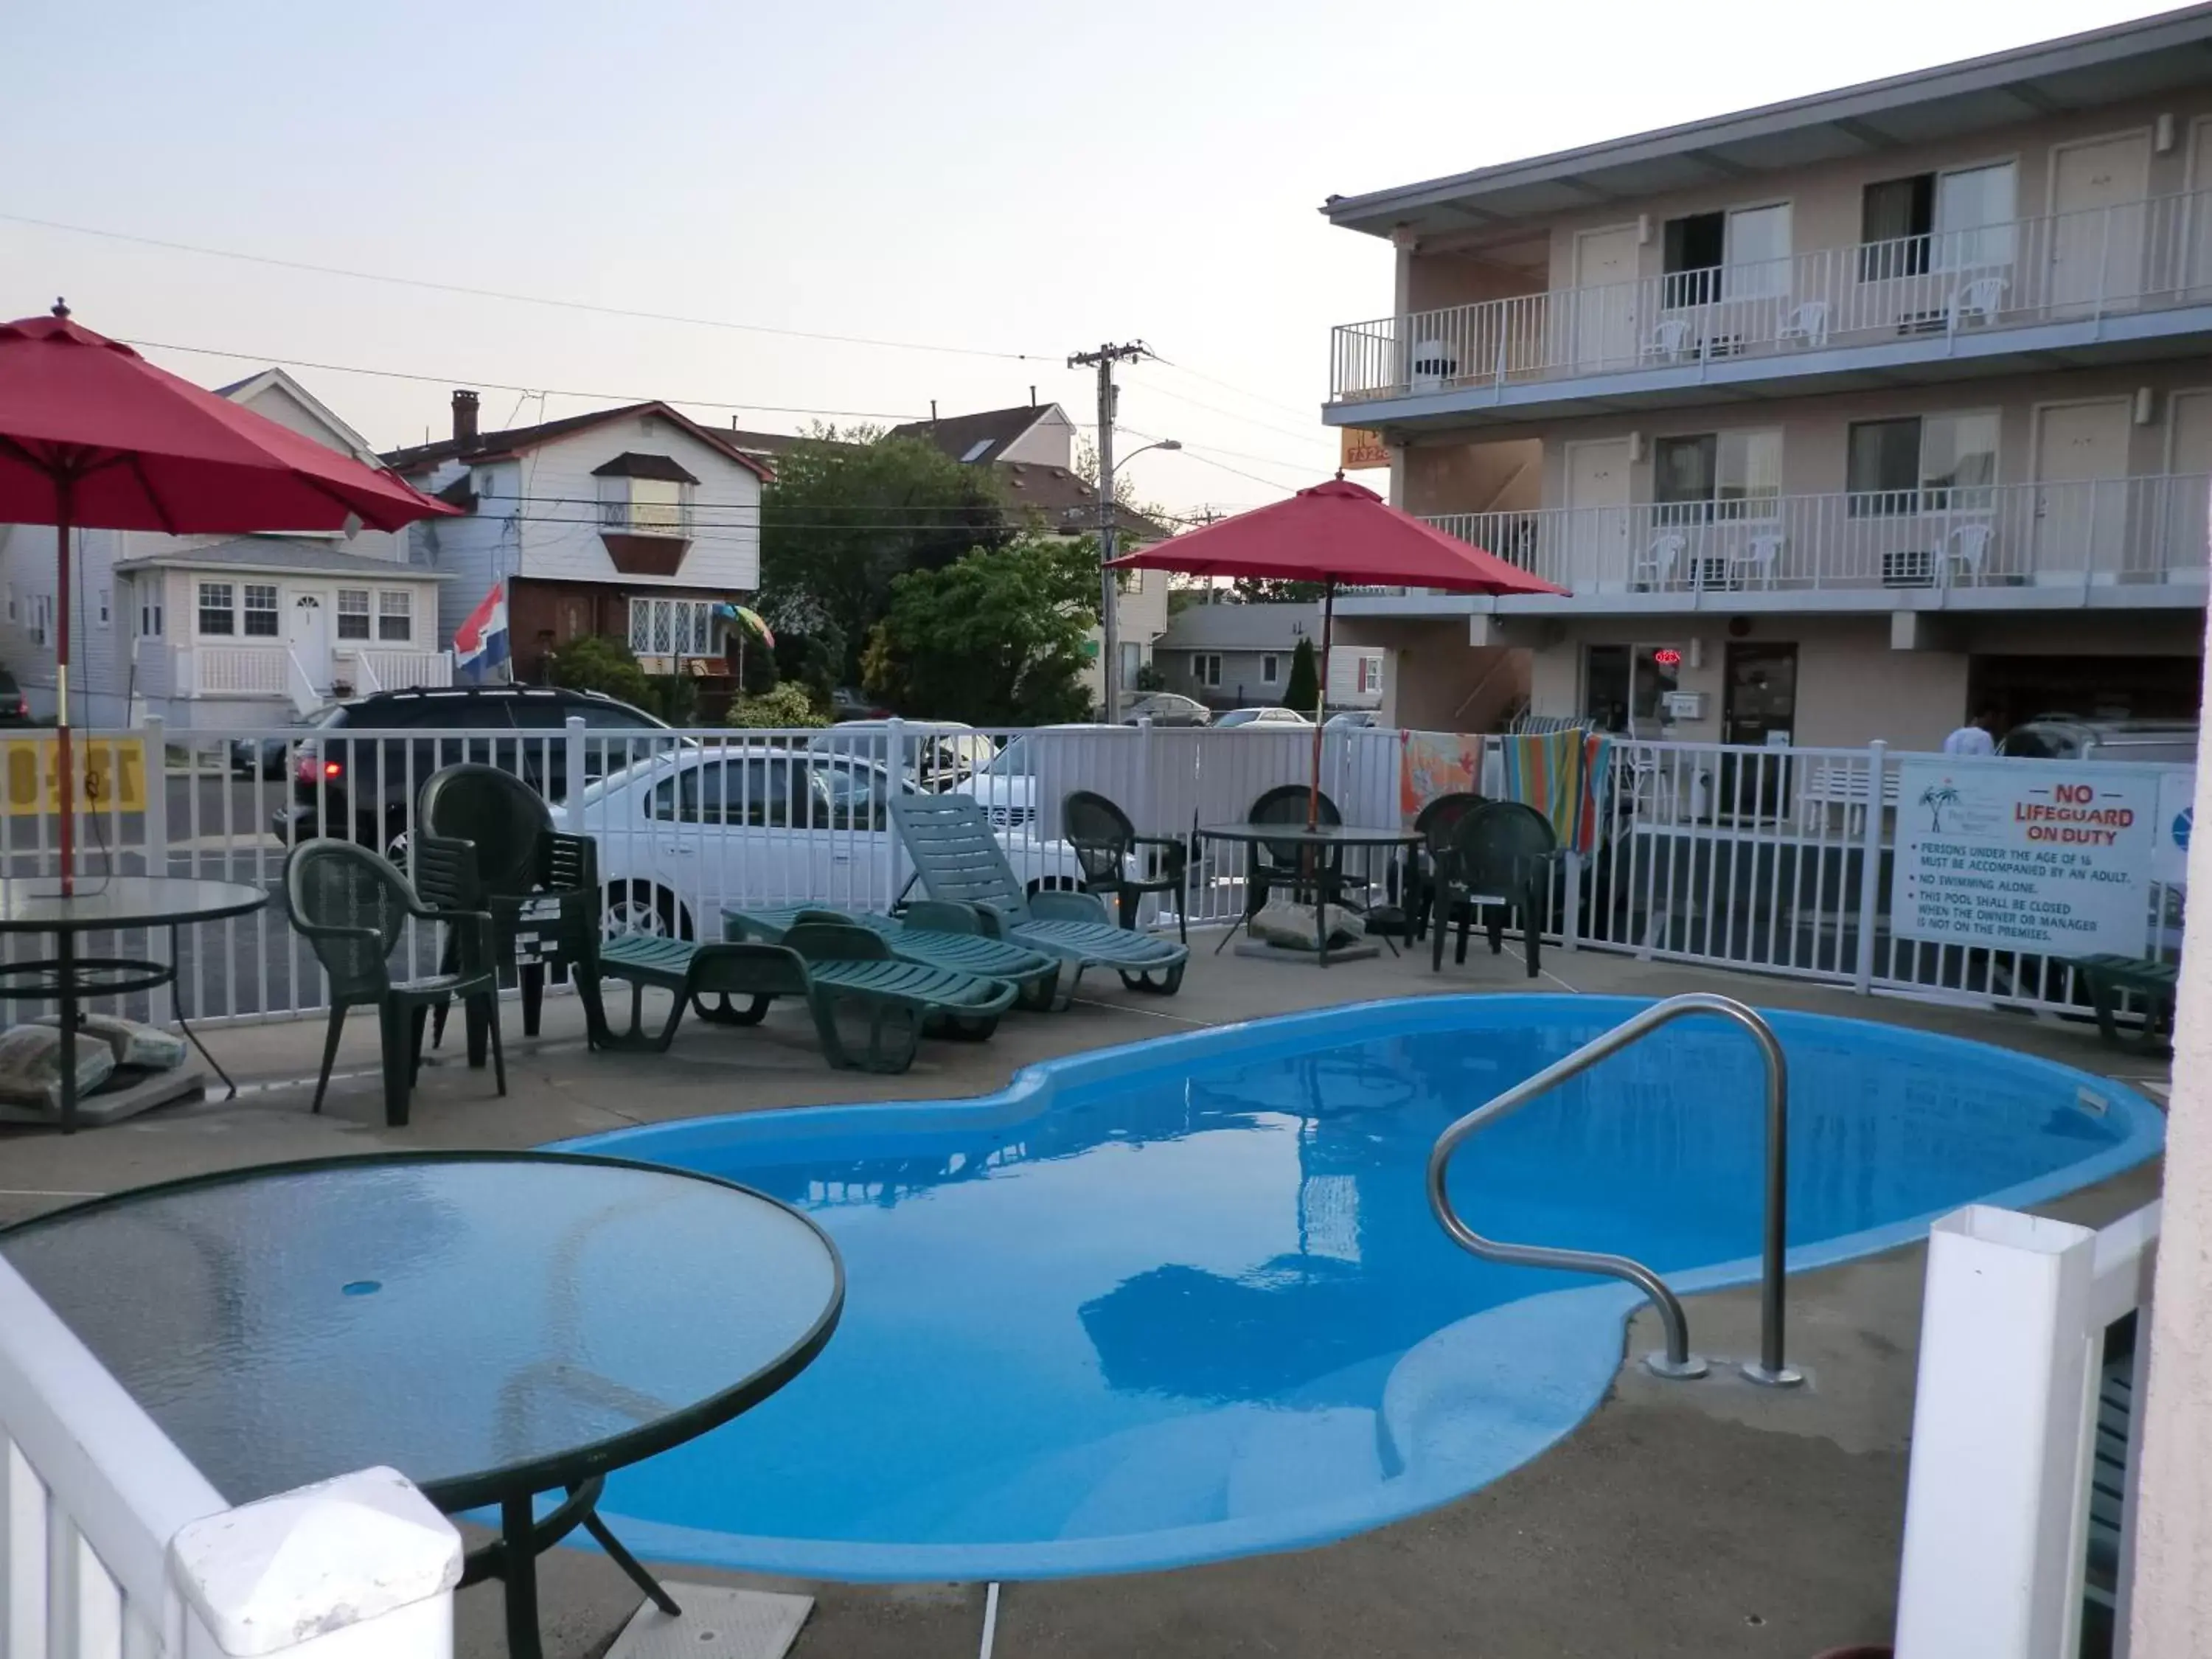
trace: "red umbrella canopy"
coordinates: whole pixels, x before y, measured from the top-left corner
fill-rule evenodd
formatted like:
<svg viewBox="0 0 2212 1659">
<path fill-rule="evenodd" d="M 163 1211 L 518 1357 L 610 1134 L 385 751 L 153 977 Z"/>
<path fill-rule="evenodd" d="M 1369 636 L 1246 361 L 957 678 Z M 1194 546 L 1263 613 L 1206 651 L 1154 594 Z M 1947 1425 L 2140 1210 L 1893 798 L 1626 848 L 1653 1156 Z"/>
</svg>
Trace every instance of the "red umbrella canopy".
<svg viewBox="0 0 2212 1659">
<path fill-rule="evenodd" d="M 0 325 L 0 523 L 55 524 L 64 510 L 58 486 L 68 483 L 67 519 L 76 526 L 189 533 L 337 530 L 353 516 L 369 527 L 387 531 L 454 509 L 426 497 L 389 473 L 368 466 L 147 362 L 134 349 L 77 325 L 58 305 L 55 314 Z"/>
<path fill-rule="evenodd" d="M 1172 569 L 1201 576 L 1318 580 L 1358 585 L 1430 586 L 1487 594 L 1559 593 L 1565 591 L 1477 547 L 1452 537 L 1388 504 L 1372 490 L 1340 478 L 1300 490 L 1294 496 L 1145 548 L 1112 562 L 1117 567 Z"/>
</svg>

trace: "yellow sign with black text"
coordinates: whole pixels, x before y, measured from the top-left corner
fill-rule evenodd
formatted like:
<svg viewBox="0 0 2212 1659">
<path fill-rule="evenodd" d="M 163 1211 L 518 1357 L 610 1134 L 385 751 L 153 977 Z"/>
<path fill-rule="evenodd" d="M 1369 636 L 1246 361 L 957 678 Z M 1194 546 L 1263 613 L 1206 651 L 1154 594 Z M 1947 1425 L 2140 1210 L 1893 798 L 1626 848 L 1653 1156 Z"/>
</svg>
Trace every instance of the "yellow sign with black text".
<svg viewBox="0 0 2212 1659">
<path fill-rule="evenodd" d="M 74 768 L 78 776 L 78 810 L 87 811 L 143 812 L 146 803 L 146 745 L 141 738 L 76 737 L 72 742 Z M 62 810 L 58 738 L 50 734 L 0 741 L 0 764 L 4 764 L 4 811 L 9 817 L 55 813 Z"/>
<path fill-rule="evenodd" d="M 1390 465 L 1390 452 L 1381 434 L 1373 430 L 1347 427 L 1340 428 L 1340 467 L 1345 471 L 1385 468 Z"/>
</svg>

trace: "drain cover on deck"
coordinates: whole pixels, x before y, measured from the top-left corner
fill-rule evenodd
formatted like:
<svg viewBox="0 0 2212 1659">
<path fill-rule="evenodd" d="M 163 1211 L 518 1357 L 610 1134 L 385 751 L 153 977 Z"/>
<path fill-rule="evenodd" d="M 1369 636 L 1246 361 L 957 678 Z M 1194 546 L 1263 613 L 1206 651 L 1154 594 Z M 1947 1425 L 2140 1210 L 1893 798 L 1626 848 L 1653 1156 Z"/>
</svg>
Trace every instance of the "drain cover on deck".
<svg viewBox="0 0 2212 1659">
<path fill-rule="evenodd" d="M 607 1654 L 606 1659 L 781 1659 L 788 1651 L 812 1607 L 811 1597 L 664 1581 L 671 1597 L 684 1610 L 673 1620 L 644 1601 Z"/>
</svg>

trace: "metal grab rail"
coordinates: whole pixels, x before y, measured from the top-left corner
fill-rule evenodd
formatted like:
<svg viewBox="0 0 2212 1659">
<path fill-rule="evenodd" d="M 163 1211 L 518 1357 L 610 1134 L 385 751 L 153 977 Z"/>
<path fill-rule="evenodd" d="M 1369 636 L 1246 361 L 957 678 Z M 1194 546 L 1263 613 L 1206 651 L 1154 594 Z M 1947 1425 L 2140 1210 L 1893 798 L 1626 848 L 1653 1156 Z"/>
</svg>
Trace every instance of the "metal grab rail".
<svg viewBox="0 0 2212 1659">
<path fill-rule="evenodd" d="M 1796 1385 L 1803 1376 L 1784 1364 L 1784 1274 L 1787 1152 L 1787 1067 L 1783 1050 L 1771 1026 L 1753 1008 L 1729 998 L 1702 993 L 1676 996 L 1655 1004 L 1453 1122 L 1435 1142 L 1426 1168 L 1430 1206 L 1446 1232 L 1466 1250 L 1486 1260 L 1599 1274 L 1625 1279 L 1641 1289 L 1659 1311 L 1665 1334 L 1665 1351 L 1646 1356 L 1645 1364 L 1659 1376 L 1687 1378 L 1706 1374 L 1706 1363 L 1689 1352 L 1686 1318 L 1678 1297 L 1653 1270 L 1624 1255 L 1493 1241 L 1474 1232 L 1454 1210 L 1446 1190 L 1446 1173 L 1454 1152 L 1474 1133 L 1666 1024 L 1694 1013 L 1710 1013 L 1733 1021 L 1749 1033 L 1760 1049 L 1766 1074 L 1766 1184 L 1762 1279 L 1760 1358 L 1740 1368 L 1752 1382 L 1778 1387 Z"/>
</svg>

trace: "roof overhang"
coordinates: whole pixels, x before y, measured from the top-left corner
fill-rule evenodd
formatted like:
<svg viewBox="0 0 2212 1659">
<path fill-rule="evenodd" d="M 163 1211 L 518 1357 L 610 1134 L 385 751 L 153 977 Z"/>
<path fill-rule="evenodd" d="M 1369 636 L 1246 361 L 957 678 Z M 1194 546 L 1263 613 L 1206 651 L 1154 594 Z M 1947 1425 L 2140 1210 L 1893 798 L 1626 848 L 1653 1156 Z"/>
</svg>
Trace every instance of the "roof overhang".
<svg viewBox="0 0 2212 1659">
<path fill-rule="evenodd" d="M 1382 191 L 1329 199 L 1321 210 L 1334 224 L 1380 236 L 1499 233 L 1617 201 L 1628 202 L 1890 150 L 1919 147 L 2020 122 L 2212 82 L 2212 3 L 1801 99 Z"/>
</svg>

